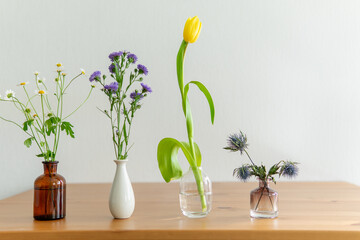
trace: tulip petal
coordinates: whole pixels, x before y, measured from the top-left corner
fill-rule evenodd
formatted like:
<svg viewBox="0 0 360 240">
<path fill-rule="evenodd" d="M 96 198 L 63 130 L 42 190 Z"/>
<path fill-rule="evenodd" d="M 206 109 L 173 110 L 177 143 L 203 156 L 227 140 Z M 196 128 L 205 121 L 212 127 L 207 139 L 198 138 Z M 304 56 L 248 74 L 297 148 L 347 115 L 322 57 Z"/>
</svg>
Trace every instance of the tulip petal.
<svg viewBox="0 0 360 240">
<path fill-rule="evenodd" d="M 202 23 L 200 21 L 200 25 L 194 39 L 193 38 L 193 42 L 196 42 L 200 34 L 201 30 Z"/>
<path fill-rule="evenodd" d="M 201 23 L 198 17 L 196 15 L 195 17 L 189 18 L 187 20 L 184 27 L 183 37 L 186 42 L 193 43 L 198 39 L 200 33 L 201 27 Z"/>
</svg>

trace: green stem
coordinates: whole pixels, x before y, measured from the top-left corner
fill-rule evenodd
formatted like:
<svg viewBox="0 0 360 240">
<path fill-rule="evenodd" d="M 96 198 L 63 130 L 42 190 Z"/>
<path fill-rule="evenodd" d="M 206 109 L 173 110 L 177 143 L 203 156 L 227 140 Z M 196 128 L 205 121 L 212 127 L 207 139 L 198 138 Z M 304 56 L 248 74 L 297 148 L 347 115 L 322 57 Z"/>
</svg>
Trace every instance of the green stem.
<svg viewBox="0 0 360 240">
<path fill-rule="evenodd" d="M 256 166 L 252 160 L 250 156 L 246 150 L 244 148 L 244 151 L 247 155 L 253 166 Z"/>
<path fill-rule="evenodd" d="M 71 116 L 73 114 L 78 110 L 86 103 L 90 96 L 92 92 L 93 88 L 91 88 L 89 93 L 87 97 L 76 109 L 63 119 L 64 120 Z"/>
<path fill-rule="evenodd" d="M 28 99 L 28 101 L 32 107 L 32 108 L 36 115 L 37 114 L 38 116 L 38 114 L 35 108 L 32 103 L 31 98 L 30 98 L 28 93 L 25 87 L 26 86 L 23 86 L 24 92 L 25 92 Z"/>
<path fill-rule="evenodd" d="M 12 123 L 17 126 L 27 134 L 32 137 L 32 135 L 31 135 L 27 132 L 23 130 L 23 129 L 20 125 L 15 122 L 11 120 L 6 119 L 0 116 L 0 119 L 4 120 L 4 121 Z"/>
<path fill-rule="evenodd" d="M 200 198 L 202 207 L 202 211 L 205 212 L 207 211 L 207 205 L 206 198 L 204 192 L 204 187 L 202 175 L 201 170 L 197 167 L 192 167 L 192 169 L 196 182 L 199 194 L 200 194 Z"/>
<path fill-rule="evenodd" d="M 60 72 L 58 72 L 58 81 L 56 81 L 56 91 L 57 105 L 56 116 L 59 120 L 60 105 L 60 101 L 62 94 L 62 89 L 60 84 L 59 83 L 61 80 Z M 57 151 L 58 136 L 60 132 L 60 126 L 59 124 L 56 128 L 54 136 L 54 143 L 53 147 L 54 153 L 55 155 Z"/>
<path fill-rule="evenodd" d="M 63 111 L 63 96 L 65 92 L 66 88 L 64 90 L 65 82 L 65 77 L 64 75 L 62 81 L 61 79 L 60 92 L 60 97 L 59 95 L 60 101 L 60 115 L 57 117 L 60 119 L 62 119 Z M 56 145 L 55 144 L 56 149 L 54 149 L 54 162 L 58 148 L 60 137 L 60 129 L 61 127 L 59 123 L 57 134 L 55 135 Z M 71 82 L 79 76 L 82 74 L 80 74 L 74 78 L 73 79 L 68 85 L 67 88 L 71 83 Z M 60 72 L 59 75 L 60 76 Z M 60 77 L 58 78 L 60 79 Z"/>
<path fill-rule="evenodd" d="M 62 93 L 63 94 L 64 94 L 66 90 L 71 84 L 75 79 L 82 75 L 82 73 L 80 73 L 80 74 L 74 77 L 64 89 Z"/>
<path fill-rule="evenodd" d="M 46 152 L 50 150 L 50 148 L 47 141 L 45 130 L 45 115 L 44 106 L 43 95 L 40 95 L 41 99 L 42 114 L 43 120 L 42 133 L 43 131 L 44 140 L 46 148 Z M 45 157 L 45 161 L 47 160 Z"/>
<path fill-rule="evenodd" d="M 188 99 L 184 99 L 184 81 L 183 79 L 184 59 L 188 43 L 183 40 L 180 47 L 177 57 L 177 74 L 179 87 L 181 95 L 183 111 L 186 119 L 186 123 L 189 143 L 191 151 L 192 158 L 194 162 L 188 159 L 189 163 L 192 168 L 193 172 L 196 182 L 201 201 L 202 209 L 204 213 L 207 209 L 207 205 L 206 200 L 204 193 L 204 186 L 202 177 L 200 169 L 198 169 L 197 165 L 197 161 L 195 151 L 193 137 L 193 123 L 191 111 L 190 106 Z"/>
</svg>

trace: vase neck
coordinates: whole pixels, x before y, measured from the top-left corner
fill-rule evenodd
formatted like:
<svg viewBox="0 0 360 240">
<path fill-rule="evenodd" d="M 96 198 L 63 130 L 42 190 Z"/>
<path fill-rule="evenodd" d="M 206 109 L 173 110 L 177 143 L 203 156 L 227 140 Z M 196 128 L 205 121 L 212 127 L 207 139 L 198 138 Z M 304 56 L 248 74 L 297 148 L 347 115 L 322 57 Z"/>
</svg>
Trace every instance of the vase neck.
<svg viewBox="0 0 360 240">
<path fill-rule="evenodd" d="M 123 159 L 125 160 L 115 160 L 113 161 L 117 164 L 116 165 L 120 166 L 118 165 L 122 166 L 126 166 L 126 165 L 128 161 L 128 159 Z"/>
<path fill-rule="evenodd" d="M 189 171 L 194 170 L 198 170 L 196 169 L 202 170 L 202 167 L 195 167 L 189 166 Z"/>
<path fill-rule="evenodd" d="M 44 174 L 46 175 L 55 174 L 57 173 L 57 169 L 58 161 L 50 162 L 44 162 L 46 161 L 42 162 L 43 164 L 44 170 Z"/>
<path fill-rule="evenodd" d="M 268 180 L 264 181 L 266 180 L 260 180 L 259 178 L 259 188 L 269 187 L 269 185 L 270 181 Z"/>
</svg>

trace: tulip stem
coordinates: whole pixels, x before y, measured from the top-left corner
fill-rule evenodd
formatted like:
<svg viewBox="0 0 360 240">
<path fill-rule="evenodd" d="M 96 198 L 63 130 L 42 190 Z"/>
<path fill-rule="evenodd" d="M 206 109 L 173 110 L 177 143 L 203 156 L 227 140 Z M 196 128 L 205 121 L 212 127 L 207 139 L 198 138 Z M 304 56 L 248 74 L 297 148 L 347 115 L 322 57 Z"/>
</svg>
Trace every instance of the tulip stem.
<svg viewBox="0 0 360 240">
<path fill-rule="evenodd" d="M 192 168 L 195 179 L 200 197 L 203 212 L 207 212 L 207 205 L 205 196 L 204 191 L 204 187 L 202 175 L 197 162 L 193 137 L 193 123 L 191 111 L 189 102 L 186 96 L 184 96 L 184 82 L 183 78 L 184 60 L 185 55 L 188 44 L 187 42 L 183 40 L 180 47 L 177 57 L 177 74 L 179 87 L 182 99 L 182 104 L 183 110 L 186 120 L 187 131 L 190 149 L 192 159 L 187 159 L 189 163 Z"/>
</svg>

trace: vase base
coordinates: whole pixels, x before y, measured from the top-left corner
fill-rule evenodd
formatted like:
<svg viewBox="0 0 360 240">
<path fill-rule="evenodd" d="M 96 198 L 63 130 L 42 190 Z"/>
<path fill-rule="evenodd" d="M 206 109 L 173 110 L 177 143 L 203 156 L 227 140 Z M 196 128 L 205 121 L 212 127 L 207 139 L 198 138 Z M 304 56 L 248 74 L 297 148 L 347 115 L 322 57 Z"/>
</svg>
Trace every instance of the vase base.
<svg viewBox="0 0 360 240">
<path fill-rule="evenodd" d="M 183 215 L 189 218 L 202 218 L 206 217 L 209 213 L 209 211 L 205 212 L 190 212 L 182 211 Z"/>
<path fill-rule="evenodd" d="M 44 215 L 40 216 L 34 216 L 34 219 L 40 221 L 46 221 L 57 220 L 65 218 L 65 214 L 64 216 L 55 217 L 55 218 L 50 216 Z"/>
<path fill-rule="evenodd" d="M 250 210 L 250 216 L 254 218 L 260 218 L 269 219 L 278 217 L 278 211 L 258 211 Z"/>
</svg>

